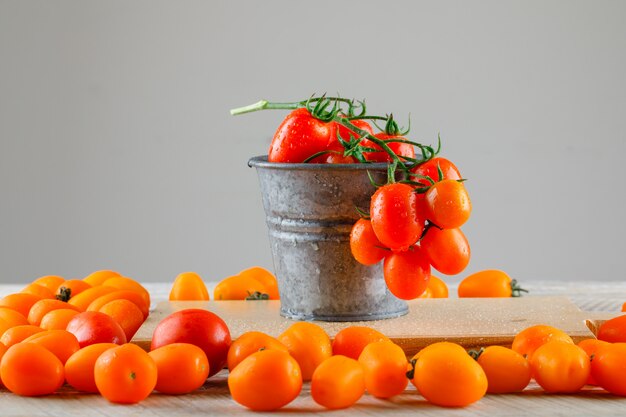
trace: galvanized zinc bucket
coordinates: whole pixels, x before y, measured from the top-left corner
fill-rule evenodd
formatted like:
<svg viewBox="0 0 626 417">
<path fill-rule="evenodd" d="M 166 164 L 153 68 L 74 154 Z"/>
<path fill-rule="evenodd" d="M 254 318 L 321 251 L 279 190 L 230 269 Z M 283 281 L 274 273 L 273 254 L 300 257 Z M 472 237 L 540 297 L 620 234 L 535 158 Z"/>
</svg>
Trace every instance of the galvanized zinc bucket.
<svg viewBox="0 0 626 417">
<path fill-rule="evenodd" d="M 368 177 L 368 170 L 377 182 L 385 183 L 387 164 L 316 164 L 270 163 L 265 156 L 251 158 L 247 165 L 257 168 L 268 229 L 271 248 L 281 299 L 281 315 L 296 320 L 345 321 L 376 320 L 400 316 L 408 312 L 407 304 L 390 293 L 386 286 L 382 272 L 382 263 L 372 266 L 364 266 L 355 260 L 350 252 L 349 237 L 352 226 L 359 218 L 356 207 L 368 209 L 371 195 L 376 191 Z"/>
</svg>

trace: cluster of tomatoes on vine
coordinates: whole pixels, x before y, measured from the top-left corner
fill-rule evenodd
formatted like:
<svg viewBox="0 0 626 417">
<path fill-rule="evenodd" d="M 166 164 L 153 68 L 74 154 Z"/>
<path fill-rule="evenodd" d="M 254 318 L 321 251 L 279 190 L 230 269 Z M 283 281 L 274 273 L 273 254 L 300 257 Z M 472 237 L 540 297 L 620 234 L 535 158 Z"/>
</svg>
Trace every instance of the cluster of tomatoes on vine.
<svg viewBox="0 0 626 417">
<path fill-rule="evenodd" d="M 293 109 L 277 129 L 270 146 L 268 157 L 269 162 L 302 163 L 364 163 L 385 162 L 389 164 L 387 184 L 380 185 L 372 197 L 369 210 L 360 211 L 362 217 L 353 227 L 350 239 L 352 253 L 357 261 L 366 265 L 373 265 L 384 259 L 384 275 L 388 288 L 397 298 L 410 299 L 418 297 L 427 288 L 431 266 L 443 274 L 452 275 L 462 272 L 468 264 L 470 256 L 469 243 L 460 228 L 468 219 L 471 211 L 471 203 L 459 171 L 451 161 L 438 156 L 441 146 L 439 139 L 437 148 L 408 140 L 405 136 L 410 129 L 401 130 L 392 115 L 380 116 L 367 114 L 365 103 L 338 97 L 322 97 L 291 103 L 272 103 L 263 101 L 233 111 L 234 114 L 265 109 Z M 381 131 L 374 134 L 371 122 Z M 421 156 L 416 158 L 416 148 Z M 385 123 L 382 129 L 377 123 Z"/>
</svg>

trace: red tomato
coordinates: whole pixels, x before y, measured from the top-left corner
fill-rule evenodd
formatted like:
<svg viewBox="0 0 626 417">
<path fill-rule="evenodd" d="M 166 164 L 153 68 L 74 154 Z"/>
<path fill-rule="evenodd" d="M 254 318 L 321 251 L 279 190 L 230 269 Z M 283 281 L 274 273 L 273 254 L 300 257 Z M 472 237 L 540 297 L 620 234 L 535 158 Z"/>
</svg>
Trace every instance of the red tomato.
<svg viewBox="0 0 626 417">
<path fill-rule="evenodd" d="M 611 319 L 603 323 L 600 327 L 597 334 L 598 339 L 612 343 L 621 343 L 626 342 L 626 315 L 622 315 Z"/>
<path fill-rule="evenodd" d="M 410 251 L 399 253 L 392 253 L 385 258 L 384 265 L 384 279 L 391 293 L 398 298 L 407 300 L 419 297 L 427 288 L 430 277 L 430 265 L 426 257 L 423 252 L 419 247 L 415 246 Z"/>
<path fill-rule="evenodd" d="M 206 354 L 209 361 L 210 376 L 220 371 L 226 363 L 231 340 L 229 329 L 223 320 L 215 314 L 206 310 L 198 309 L 185 309 L 174 313 L 162 320 L 155 328 L 152 339 L 151 350 L 173 343 L 189 343 L 200 347 Z"/>
<path fill-rule="evenodd" d="M 68 324 L 66 330 L 75 335 L 81 348 L 96 343 L 114 343 L 120 345 L 125 344 L 127 341 L 124 330 L 121 327 L 113 318 L 104 313 L 93 311 L 88 311 L 76 314 Z"/>
<path fill-rule="evenodd" d="M 470 248 L 468 240 L 460 229 L 446 229 L 442 230 L 435 227 L 431 227 L 419 243 L 428 258 L 430 263 L 435 269 L 444 274 L 451 275 L 457 274 L 463 271 L 469 263 L 470 257 Z"/>
<path fill-rule="evenodd" d="M 440 157 L 435 157 L 412 168 L 410 172 L 423 176 L 428 176 L 436 182 L 439 180 L 438 165 L 443 174 L 443 179 L 458 180 L 462 178 L 458 169 L 452 162 L 447 159 Z M 428 180 L 415 177 L 413 177 L 413 180 L 429 187 L 431 184 Z"/>
<path fill-rule="evenodd" d="M 396 251 L 405 251 L 419 239 L 424 229 L 424 221 L 418 216 L 417 195 L 410 185 L 399 183 L 392 183 L 380 187 L 371 198 L 370 210 L 371 224 L 376 236 L 384 246 Z"/>
<path fill-rule="evenodd" d="M 392 157 L 379 145 L 368 139 L 364 139 L 360 144 L 364 147 L 379 149 L 381 151 L 371 152 L 364 152 L 364 155 L 367 160 L 375 162 L 392 162 Z M 397 142 L 388 142 L 387 145 L 401 159 L 404 157 L 415 158 L 415 153 L 413 145 L 407 143 Z M 402 140 L 408 140 L 402 136 L 390 135 L 383 133 L 378 133 L 373 136 L 381 140 L 389 140 L 393 139 Z"/>
<path fill-rule="evenodd" d="M 370 221 L 365 219 L 359 219 L 354 225 L 350 234 L 350 243 L 351 251 L 355 259 L 360 263 L 366 265 L 372 265 L 377 263 L 383 259 L 388 252 L 382 249 L 383 245 L 377 238 Z"/>
<path fill-rule="evenodd" d="M 316 153 L 327 149 L 331 138 L 332 127 L 330 123 L 324 122 L 313 117 L 309 111 L 305 108 L 300 108 L 293 111 L 286 117 L 278 128 L 271 143 L 268 155 L 269 162 L 281 162 L 300 163 L 309 157 Z"/>
<path fill-rule="evenodd" d="M 591 373 L 599 385 L 614 395 L 626 396 L 626 378 L 623 376 L 626 375 L 626 343 L 614 343 L 599 347 L 591 363 Z"/>
<path fill-rule="evenodd" d="M 469 218 L 471 211 L 471 203 L 467 192 L 463 183 L 456 180 L 451 180 L 445 179 L 432 185 L 425 194 L 425 203 L 427 214 L 427 218 L 438 226 L 445 229 L 457 228 L 463 225 Z"/>
</svg>

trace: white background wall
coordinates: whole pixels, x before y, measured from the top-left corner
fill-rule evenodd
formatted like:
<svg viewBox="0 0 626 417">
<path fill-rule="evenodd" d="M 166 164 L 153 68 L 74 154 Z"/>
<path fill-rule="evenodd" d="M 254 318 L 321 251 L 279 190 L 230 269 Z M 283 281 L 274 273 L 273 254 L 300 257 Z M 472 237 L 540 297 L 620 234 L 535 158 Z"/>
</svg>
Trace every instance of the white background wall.
<svg viewBox="0 0 626 417">
<path fill-rule="evenodd" d="M 373 113 L 393 112 L 401 121 L 411 112 L 413 124 L 410 138 L 430 143 L 441 132 L 445 155 L 456 162 L 465 176 L 475 209 L 465 229 L 474 254 L 467 272 L 500 267 L 519 279 L 624 280 L 625 223 L 624 171 L 626 141 L 626 2 L 620 1 L 221 1 L 0 1 L 0 282 L 25 282 L 47 273 L 79 278 L 96 269 L 115 269 L 141 281 L 171 281 L 180 271 L 195 270 L 207 280 L 217 280 L 255 264 L 272 268 L 256 174 L 245 165 L 250 156 L 266 153 L 269 141 L 285 112 L 265 112 L 234 118 L 227 110 L 265 98 L 277 101 L 299 100 L 324 91 L 367 100 Z"/>
</svg>

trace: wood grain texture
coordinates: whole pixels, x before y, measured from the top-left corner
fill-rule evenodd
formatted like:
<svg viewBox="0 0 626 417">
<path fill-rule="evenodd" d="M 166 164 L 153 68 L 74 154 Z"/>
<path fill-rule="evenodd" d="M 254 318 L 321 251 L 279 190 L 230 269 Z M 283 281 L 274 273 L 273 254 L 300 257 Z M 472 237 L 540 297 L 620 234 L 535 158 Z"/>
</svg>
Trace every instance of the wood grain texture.
<svg viewBox="0 0 626 417">
<path fill-rule="evenodd" d="M 491 345 L 510 345 L 515 334 L 527 327 L 537 324 L 548 324 L 565 331 L 576 341 L 594 336 L 587 323 L 614 317 L 615 313 L 585 313 L 565 297 L 557 296 L 530 297 L 517 298 L 449 299 L 432 299 L 416 300 L 409 303 L 409 314 L 393 319 L 363 322 L 317 322 L 332 338 L 342 328 L 352 325 L 365 325 L 377 329 L 402 347 L 408 355 L 412 355 L 422 348 L 434 342 L 443 340 L 455 342 L 469 348 Z M 229 301 L 165 302 L 158 304 L 147 320 L 134 337 L 133 342 L 148 350 L 154 329 L 161 320 L 173 312 L 189 308 L 198 308 L 212 311 L 223 319 L 229 327 L 233 340 L 245 332 L 253 330 L 261 331 L 276 337 L 295 322 L 279 315 L 280 301 Z"/>
</svg>

